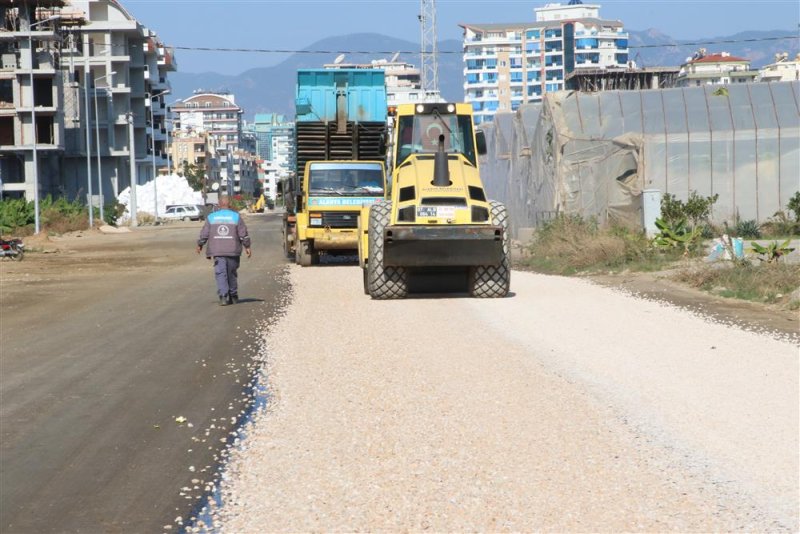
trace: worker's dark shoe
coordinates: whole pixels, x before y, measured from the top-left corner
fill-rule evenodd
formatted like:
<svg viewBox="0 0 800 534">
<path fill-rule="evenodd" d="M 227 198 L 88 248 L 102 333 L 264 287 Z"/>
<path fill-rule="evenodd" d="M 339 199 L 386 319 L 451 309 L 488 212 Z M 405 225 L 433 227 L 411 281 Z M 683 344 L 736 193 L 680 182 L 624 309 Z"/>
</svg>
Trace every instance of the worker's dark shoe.
<svg viewBox="0 0 800 534">
<path fill-rule="evenodd" d="M 230 305 L 229 299 L 228 297 L 220 295 L 219 298 L 219 305 L 222 306 L 227 306 L 229 303 Z"/>
<path fill-rule="evenodd" d="M 239 300 L 238 294 L 232 294 L 234 293 L 230 294 L 229 301 L 232 304 L 238 304 Z"/>
</svg>

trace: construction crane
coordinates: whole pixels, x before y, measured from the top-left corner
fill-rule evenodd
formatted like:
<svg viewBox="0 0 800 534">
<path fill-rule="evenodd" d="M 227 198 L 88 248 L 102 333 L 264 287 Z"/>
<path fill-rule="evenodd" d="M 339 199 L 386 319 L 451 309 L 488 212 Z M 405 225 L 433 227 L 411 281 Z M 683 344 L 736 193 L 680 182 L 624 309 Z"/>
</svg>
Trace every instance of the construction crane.
<svg viewBox="0 0 800 534">
<path fill-rule="evenodd" d="M 421 27 L 421 87 L 426 98 L 430 95 L 439 95 L 438 70 L 438 40 L 436 18 L 436 7 L 435 0 L 420 0 L 420 10 L 419 19 Z"/>
</svg>

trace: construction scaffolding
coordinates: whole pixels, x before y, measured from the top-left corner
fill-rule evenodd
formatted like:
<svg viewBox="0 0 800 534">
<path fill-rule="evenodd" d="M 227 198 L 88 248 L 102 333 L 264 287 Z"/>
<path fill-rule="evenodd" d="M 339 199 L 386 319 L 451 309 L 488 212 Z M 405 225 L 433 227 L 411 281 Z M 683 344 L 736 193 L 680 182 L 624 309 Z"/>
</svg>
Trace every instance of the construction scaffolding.
<svg viewBox="0 0 800 534">
<path fill-rule="evenodd" d="M 665 67 L 631 68 L 630 69 L 609 67 L 600 69 L 578 69 L 568 74 L 565 79 L 566 87 L 573 90 L 578 90 L 582 92 L 593 92 L 615 90 L 663 89 L 675 87 L 680 67 Z"/>
<path fill-rule="evenodd" d="M 719 194 L 711 219 L 718 224 L 752 219 L 762 223 L 780 210 L 785 210 L 790 197 L 800 190 L 800 82 L 777 82 L 637 91 L 612 91 L 596 93 L 564 92 L 546 94 L 542 103 L 523 106 L 514 114 L 499 114 L 493 123 L 484 125 L 489 152 L 482 162 L 482 172 L 490 194 L 508 204 L 513 230 L 536 226 L 560 213 L 594 217 L 600 222 L 642 225 L 642 190 L 651 189 L 686 200 L 692 190 L 703 196 Z"/>
</svg>

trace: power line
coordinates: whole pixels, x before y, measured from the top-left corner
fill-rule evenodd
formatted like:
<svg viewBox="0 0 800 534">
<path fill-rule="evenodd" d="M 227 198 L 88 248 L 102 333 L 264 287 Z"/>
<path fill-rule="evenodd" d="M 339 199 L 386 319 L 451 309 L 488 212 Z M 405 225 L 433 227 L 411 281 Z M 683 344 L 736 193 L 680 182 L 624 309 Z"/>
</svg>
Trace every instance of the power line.
<svg viewBox="0 0 800 534">
<path fill-rule="evenodd" d="M 315 50 L 283 49 L 241 48 L 173 46 L 171 46 L 175 50 L 213 52 L 265 53 L 284 54 L 376 54 L 385 55 L 398 53 L 412 55 L 416 55 L 420 51 L 401 51 L 393 50 L 389 51 L 377 50 Z M 781 36 L 779 37 L 772 37 L 688 42 L 628 46 L 628 49 L 673 48 L 693 46 L 773 41 L 793 39 L 800 39 L 800 36 Z M 463 54 L 463 50 L 443 50 L 439 49 L 437 54 Z M 507 48 L 512 45 L 490 45 L 497 49 Z"/>
<path fill-rule="evenodd" d="M 402 51 L 394 50 L 324 50 L 290 49 L 242 48 L 212 47 L 184 46 L 175 46 L 165 45 L 166 48 L 185 51 L 218 52 L 257 53 L 282 54 L 356 54 L 389 55 L 396 54 L 419 55 L 419 50 Z M 628 49 L 633 50 L 659 48 L 676 48 L 680 47 L 761 42 L 800 39 L 798 35 L 740 39 L 732 39 L 686 42 L 639 45 L 628 46 Z M 126 50 L 130 45 L 98 43 L 92 43 L 95 47 L 119 49 Z M 440 55 L 464 54 L 463 50 L 440 50 L 436 51 Z M 513 45 L 494 44 L 495 49 L 504 49 L 509 48 Z"/>
</svg>

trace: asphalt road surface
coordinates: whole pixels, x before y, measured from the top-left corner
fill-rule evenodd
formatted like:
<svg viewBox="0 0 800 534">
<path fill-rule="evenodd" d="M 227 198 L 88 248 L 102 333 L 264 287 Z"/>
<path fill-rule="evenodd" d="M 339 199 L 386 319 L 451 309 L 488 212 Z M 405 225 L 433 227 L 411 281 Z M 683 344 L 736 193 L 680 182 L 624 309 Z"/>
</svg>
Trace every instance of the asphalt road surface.
<svg viewBox="0 0 800 534">
<path fill-rule="evenodd" d="M 240 274 L 240 305 L 218 307 L 211 264 L 193 251 L 201 223 L 185 223 L 115 235 L 88 234 L 57 242 L 65 250 L 52 254 L 29 254 L 22 263 L 2 262 L 0 320 L 0 531 L 7 533 L 48 532 L 157 532 L 179 515 L 187 515 L 199 498 L 185 490 L 201 487 L 212 477 L 217 455 L 244 408 L 246 385 L 250 371 L 244 349 L 257 321 L 276 313 L 286 289 L 278 216 L 267 215 L 248 218 L 254 252 L 252 260 L 243 259 Z"/>
</svg>

